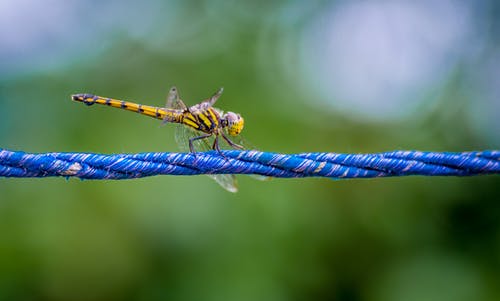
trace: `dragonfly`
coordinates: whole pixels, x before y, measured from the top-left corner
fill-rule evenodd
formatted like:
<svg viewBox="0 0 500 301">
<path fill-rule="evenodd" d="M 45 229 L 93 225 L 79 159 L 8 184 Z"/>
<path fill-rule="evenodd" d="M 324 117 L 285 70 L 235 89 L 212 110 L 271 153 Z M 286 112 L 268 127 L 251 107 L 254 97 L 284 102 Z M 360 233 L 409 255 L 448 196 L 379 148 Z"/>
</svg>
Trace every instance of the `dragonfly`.
<svg viewBox="0 0 500 301">
<path fill-rule="evenodd" d="M 176 124 L 175 135 L 175 141 L 181 151 L 186 152 L 197 153 L 194 151 L 204 151 L 215 150 L 223 156 L 221 152 L 221 140 L 225 141 L 229 147 L 242 150 L 248 147 L 249 144 L 242 138 L 240 134 L 244 126 L 244 120 L 240 114 L 229 111 L 225 113 L 221 110 L 213 107 L 222 94 L 224 88 L 221 88 L 210 97 L 195 105 L 188 107 L 181 99 L 177 89 L 174 85 L 169 91 L 167 98 L 165 107 L 159 107 L 139 104 L 133 102 L 104 97 L 86 93 L 72 95 L 72 100 L 83 103 L 89 106 L 95 104 L 99 104 L 134 112 L 161 120 L 165 123 L 171 123 Z M 231 192 L 237 192 L 238 189 L 235 175 L 229 174 L 224 174 L 222 175 L 208 175 L 212 178 L 225 189 Z"/>
</svg>

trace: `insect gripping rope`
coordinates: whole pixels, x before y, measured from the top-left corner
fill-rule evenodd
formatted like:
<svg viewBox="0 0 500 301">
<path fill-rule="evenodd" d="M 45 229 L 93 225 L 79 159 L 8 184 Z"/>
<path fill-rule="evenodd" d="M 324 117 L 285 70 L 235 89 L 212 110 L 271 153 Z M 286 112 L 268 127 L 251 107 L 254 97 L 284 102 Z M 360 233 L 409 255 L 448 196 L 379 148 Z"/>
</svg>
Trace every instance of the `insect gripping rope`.
<svg viewBox="0 0 500 301">
<path fill-rule="evenodd" d="M 233 112 L 227 112 L 225 113 L 221 110 L 213 107 L 222 94 L 224 88 L 221 88 L 210 97 L 192 106 L 188 107 L 180 97 L 177 89 L 174 85 L 169 91 L 165 107 L 157 107 L 85 93 L 72 95 L 72 100 L 83 103 L 89 106 L 94 104 L 98 104 L 125 110 L 162 120 L 165 123 L 172 123 L 177 125 L 176 130 L 175 139 L 181 151 L 194 153 L 195 151 L 200 152 L 214 150 L 221 154 L 220 141 L 223 140 L 230 148 L 243 150 L 247 144 L 240 134 L 244 126 L 244 120 L 241 115 Z M 211 177 L 226 190 L 233 192 L 237 192 L 237 184 L 234 175 L 228 174 L 212 174 Z"/>
</svg>

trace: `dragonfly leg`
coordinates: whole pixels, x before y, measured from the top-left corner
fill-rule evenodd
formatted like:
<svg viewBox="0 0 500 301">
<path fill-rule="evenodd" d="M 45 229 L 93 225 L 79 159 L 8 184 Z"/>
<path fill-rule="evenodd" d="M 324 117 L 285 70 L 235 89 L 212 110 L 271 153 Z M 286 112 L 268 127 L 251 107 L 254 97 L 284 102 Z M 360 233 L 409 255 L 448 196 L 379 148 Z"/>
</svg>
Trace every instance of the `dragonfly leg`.
<svg viewBox="0 0 500 301">
<path fill-rule="evenodd" d="M 222 153 L 220 148 L 219 145 L 219 136 L 216 134 L 212 148 L 212 149 L 216 151 L 226 160 L 228 160 L 228 158 Z"/>
<path fill-rule="evenodd" d="M 212 133 L 207 133 L 207 134 L 196 137 L 190 138 L 189 140 L 189 144 L 190 152 L 196 154 L 196 152 L 194 150 L 193 142 L 197 140 L 204 139 L 208 138 L 208 137 L 212 136 Z"/>
<path fill-rule="evenodd" d="M 216 135 L 212 146 L 212 149 L 218 151 L 220 154 L 220 150 L 218 142 L 218 135 Z"/>
<path fill-rule="evenodd" d="M 221 134 L 225 141 L 232 147 L 237 149 L 244 150 L 244 147 L 233 142 L 222 132 L 221 133 Z"/>
</svg>

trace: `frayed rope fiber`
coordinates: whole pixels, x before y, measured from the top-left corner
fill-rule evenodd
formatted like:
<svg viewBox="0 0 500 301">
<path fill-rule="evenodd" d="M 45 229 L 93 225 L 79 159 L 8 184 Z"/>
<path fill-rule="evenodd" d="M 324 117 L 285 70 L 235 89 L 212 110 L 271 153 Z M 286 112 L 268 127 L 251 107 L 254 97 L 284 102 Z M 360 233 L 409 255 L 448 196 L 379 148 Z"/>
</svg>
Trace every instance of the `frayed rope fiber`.
<svg viewBox="0 0 500 301">
<path fill-rule="evenodd" d="M 500 174 L 500 150 L 487 151 L 454 153 L 441 152 L 398 151 L 370 154 L 305 153 L 295 154 L 283 154 L 254 151 L 224 150 L 222 156 L 214 151 L 199 153 L 147 153 L 125 154 L 65 153 L 42 153 L 36 154 L 0 149 L 0 177 L 77 177 L 83 179 L 128 179 L 159 175 L 237 174 L 257 174 L 266 176 L 288 178 L 303 177 L 356 178 L 366 178 L 417 175 L 428 176 L 466 176 L 492 174 Z"/>
</svg>

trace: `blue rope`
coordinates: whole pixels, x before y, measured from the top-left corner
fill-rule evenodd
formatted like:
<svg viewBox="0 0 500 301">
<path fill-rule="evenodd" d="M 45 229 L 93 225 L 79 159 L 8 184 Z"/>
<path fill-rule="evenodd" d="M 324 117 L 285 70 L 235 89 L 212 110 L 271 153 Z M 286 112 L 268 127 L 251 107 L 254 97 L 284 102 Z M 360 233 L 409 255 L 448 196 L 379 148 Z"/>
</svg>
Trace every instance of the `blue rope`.
<svg viewBox="0 0 500 301">
<path fill-rule="evenodd" d="M 363 178 L 417 175 L 430 176 L 466 176 L 490 174 L 500 174 L 500 151 L 463 152 L 459 153 L 437 152 L 398 151 L 370 154 L 304 153 L 291 155 L 254 151 L 243 151 L 231 150 L 223 151 L 223 156 L 215 152 L 195 153 L 157 153 L 115 154 L 109 155 L 89 153 L 46 153 L 34 154 L 0 149 L 0 177 L 75 177 L 83 179 L 126 179 L 160 175 L 238 174 L 256 174 L 274 177 L 290 178 L 295 177 Z"/>
</svg>

